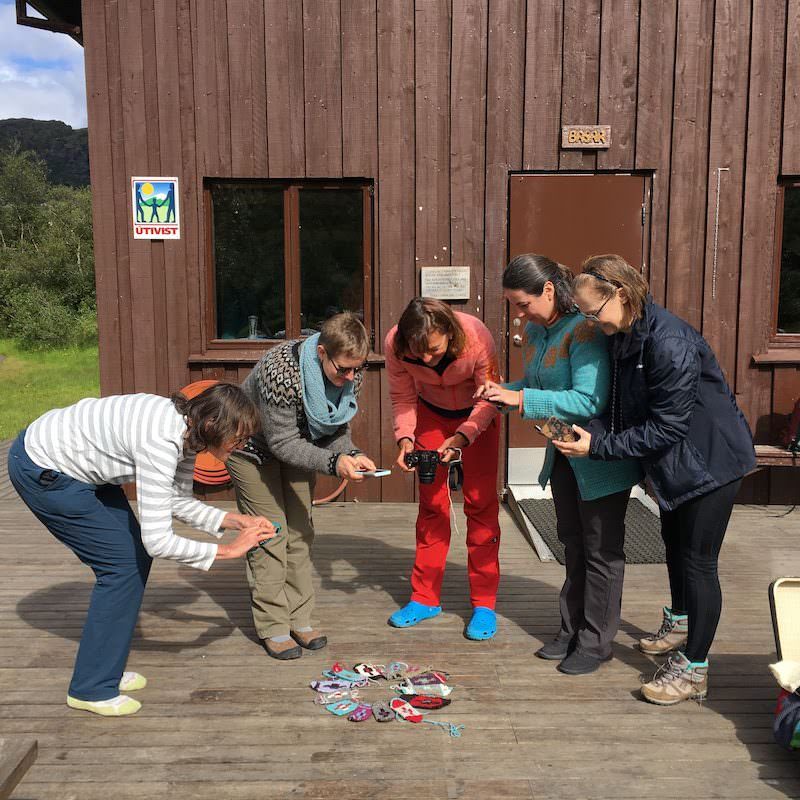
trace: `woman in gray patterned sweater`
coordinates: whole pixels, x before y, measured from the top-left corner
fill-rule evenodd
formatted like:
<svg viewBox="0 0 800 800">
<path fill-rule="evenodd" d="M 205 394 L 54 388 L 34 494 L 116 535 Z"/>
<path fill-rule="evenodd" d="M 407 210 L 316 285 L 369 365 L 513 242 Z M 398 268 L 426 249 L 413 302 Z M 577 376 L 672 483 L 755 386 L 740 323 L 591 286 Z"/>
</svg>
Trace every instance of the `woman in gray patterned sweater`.
<svg viewBox="0 0 800 800">
<path fill-rule="evenodd" d="M 327 638 L 310 624 L 314 601 L 310 558 L 314 532 L 310 508 L 316 472 L 358 482 L 364 479 L 358 470 L 375 470 L 375 464 L 352 444 L 349 422 L 357 411 L 357 399 L 369 346 L 368 333 L 355 315 L 343 312 L 324 322 L 320 333 L 303 340 L 290 341 L 272 348 L 257 364 L 241 386 L 256 405 L 261 415 L 262 431 L 228 459 L 227 467 L 234 483 L 238 506 L 282 525 L 285 532 L 247 555 L 247 573 L 255 628 L 269 656 L 283 660 L 301 657 L 303 647 L 314 651 L 327 645 Z"/>
</svg>

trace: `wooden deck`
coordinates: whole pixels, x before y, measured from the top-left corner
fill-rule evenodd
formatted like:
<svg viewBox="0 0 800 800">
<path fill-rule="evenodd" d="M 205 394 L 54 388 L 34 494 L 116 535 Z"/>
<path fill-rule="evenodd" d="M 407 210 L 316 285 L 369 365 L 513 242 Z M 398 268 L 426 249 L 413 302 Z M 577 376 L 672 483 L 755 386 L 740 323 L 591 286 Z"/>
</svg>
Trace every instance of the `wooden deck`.
<svg viewBox="0 0 800 800">
<path fill-rule="evenodd" d="M 12 795 L 16 800 L 157 798 L 226 800 L 282 798 L 763 798 L 800 797 L 800 760 L 773 745 L 770 725 L 776 690 L 766 666 L 774 655 L 766 586 L 774 576 L 800 573 L 800 510 L 738 507 L 722 555 L 725 609 L 712 657 L 711 692 L 708 702 L 661 709 L 636 699 L 641 673 L 651 674 L 654 664 L 632 648 L 634 637 L 658 624 L 667 582 L 663 565 L 628 568 L 621 630 L 615 648 L 616 659 L 591 677 L 566 677 L 532 655 L 535 649 L 554 634 L 558 625 L 556 594 L 563 572 L 559 564 L 541 564 L 507 515 L 503 517 L 501 628 L 495 641 L 474 644 L 461 635 L 468 611 L 463 536 L 455 536 L 442 599 L 446 614 L 415 629 L 399 631 L 386 626 L 386 617 L 407 598 L 415 508 L 410 505 L 337 504 L 317 511 L 318 619 L 331 640 L 329 649 L 283 665 L 266 657 L 254 639 L 242 564 L 228 561 L 206 574 L 162 561 L 154 567 L 129 665 L 147 675 L 150 685 L 138 695 L 145 705 L 136 717 L 111 721 L 67 709 L 64 698 L 91 584 L 89 573 L 15 500 L 0 502 L 3 563 L 0 590 L 0 734 L 39 739 L 39 759 Z M 335 659 L 349 663 L 367 659 L 424 661 L 450 671 L 455 688 L 452 705 L 436 717 L 466 724 L 462 739 L 429 725 L 354 723 L 328 715 L 312 704 L 308 682 Z"/>
</svg>

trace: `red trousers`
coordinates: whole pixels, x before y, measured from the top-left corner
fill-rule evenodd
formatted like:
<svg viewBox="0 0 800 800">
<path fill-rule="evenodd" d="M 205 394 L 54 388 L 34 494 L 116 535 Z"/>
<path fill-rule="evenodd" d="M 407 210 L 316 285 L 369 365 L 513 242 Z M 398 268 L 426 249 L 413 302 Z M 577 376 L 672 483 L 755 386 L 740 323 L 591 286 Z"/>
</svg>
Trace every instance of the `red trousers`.
<svg viewBox="0 0 800 800">
<path fill-rule="evenodd" d="M 496 417 L 490 425 L 462 454 L 464 478 L 463 486 L 464 506 L 467 522 L 468 573 L 472 605 L 494 608 L 499 580 L 499 545 L 500 537 L 497 477 L 499 442 L 499 424 Z M 411 578 L 412 592 L 411 599 L 426 605 L 436 606 L 440 604 L 440 594 L 451 536 L 451 519 L 446 467 L 438 466 L 433 484 L 419 484 L 419 511 L 416 526 L 416 558 Z M 419 402 L 415 434 L 417 450 L 436 450 L 446 438 L 453 436 L 462 420 L 442 417 Z"/>
</svg>

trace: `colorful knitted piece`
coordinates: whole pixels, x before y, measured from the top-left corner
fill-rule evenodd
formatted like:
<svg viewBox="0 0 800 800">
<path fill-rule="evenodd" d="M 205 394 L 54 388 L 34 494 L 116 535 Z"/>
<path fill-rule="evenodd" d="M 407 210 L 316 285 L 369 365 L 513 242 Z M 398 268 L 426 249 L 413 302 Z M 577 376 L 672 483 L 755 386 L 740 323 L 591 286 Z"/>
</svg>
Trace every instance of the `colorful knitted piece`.
<svg viewBox="0 0 800 800">
<path fill-rule="evenodd" d="M 395 712 L 390 707 L 388 702 L 380 701 L 372 704 L 372 710 L 373 716 L 377 722 L 387 722 L 394 721 L 396 717 Z"/>
<path fill-rule="evenodd" d="M 418 723 L 422 722 L 423 716 L 410 705 L 403 698 L 395 697 L 390 702 L 390 707 L 398 717 L 412 723 Z"/>
<path fill-rule="evenodd" d="M 372 707 L 368 704 L 362 702 L 348 717 L 348 721 L 359 722 L 368 720 L 372 715 Z"/>
<path fill-rule="evenodd" d="M 359 704 L 357 702 L 350 700 L 343 700 L 326 705 L 325 709 L 337 716 L 346 716 L 356 710 Z"/>
<path fill-rule="evenodd" d="M 440 709 L 450 704 L 451 700 L 446 698 L 423 695 L 414 695 L 405 697 L 406 701 L 414 708 L 425 710 L 435 710 Z"/>
</svg>

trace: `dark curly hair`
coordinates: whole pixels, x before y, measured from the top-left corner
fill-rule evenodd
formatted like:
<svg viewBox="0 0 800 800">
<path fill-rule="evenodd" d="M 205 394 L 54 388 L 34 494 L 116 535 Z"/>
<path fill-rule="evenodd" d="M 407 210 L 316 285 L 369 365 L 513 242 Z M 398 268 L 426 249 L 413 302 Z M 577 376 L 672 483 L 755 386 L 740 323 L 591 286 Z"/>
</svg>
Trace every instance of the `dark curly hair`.
<svg viewBox="0 0 800 800">
<path fill-rule="evenodd" d="M 173 394 L 171 399 L 179 413 L 185 417 L 188 427 L 184 449 L 189 452 L 201 452 L 210 446 L 219 447 L 232 440 L 257 433 L 261 427 L 257 408 L 239 386 L 229 383 L 217 383 L 192 398 L 188 398 L 180 393 Z"/>
</svg>

